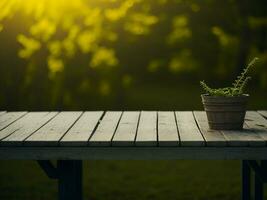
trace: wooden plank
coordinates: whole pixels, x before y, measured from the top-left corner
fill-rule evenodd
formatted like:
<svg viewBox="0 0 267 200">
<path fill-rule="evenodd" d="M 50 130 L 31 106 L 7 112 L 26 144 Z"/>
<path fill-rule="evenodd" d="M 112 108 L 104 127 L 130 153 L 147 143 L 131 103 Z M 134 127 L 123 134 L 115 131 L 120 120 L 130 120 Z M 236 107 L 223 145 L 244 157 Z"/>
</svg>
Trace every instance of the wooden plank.
<svg viewBox="0 0 267 200">
<path fill-rule="evenodd" d="M 103 114 L 103 111 L 95 111 L 93 112 L 84 112 L 83 114 L 70 130 L 68 131 L 60 141 L 60 145 L 65 146 L 84 146 L 88 144 L 88 141 L 92 134 L 100 119 Z"/>
<path fill-rule="evenodd" d="M 82 113 L 83 112 L 61 112 L 59 114 L 40 129 L 33 134 L 28 138 L 25 140 L 24 145 L 31 146 L 57 146 L 59 141 L 69 129 L 76 121 Z"/>
<path fill-rule="evenodd" d="M 205 144 L 205 142 L 197 125 L 192 112 L 190 111 L 178 111 L 180 112 L 175 112 L 176 116 L 177 124 L 179 132 L 181 146 L 204 146 Z"/>
<path fill-rule="evenodd" d="M 155 111 L 142 111 L 140 115 L 140 118 L 137 133 L 136 140 L 135 142 L 136 146 L 157 146 L 157 112 Z"/>
<path fill-rule="evenodd" d="M 112 146 L 133 146 L 135 140 L 137 128 L 140 112 L 132 111 L 130 112 L 123 112 L 120 122 L 116 131 L 113 138 L 112 142 Z"/>
<path fill-rule="evenodd" d="M 247 111 L 246 114 L 245 118 L 245 122 L 249 127 L 257 129 L 257 128 L 262 129 L 267 129 L 267 121 L 262 115 L 255 111 Z"/>
<path fill-rule="evenodd" d="M 212 130 L 209 127 L 206 113 L 203 111 L 194 111 L 194 115 L 197 122 L 199 128 L 206 142 L 207 146 L 227 146 L 227 142 L 225 137 L 224 136 L 220 131 Z"/>
<path fill-rule="evenodd" d="M 26 160 L 60 160 L 64 159 L 73 160 L 181 160 L 245 160 L 267 160 L 267 147 L 203 147 L 181 147 L 183 148 L 175 147 L 88 147 L 82 146 L 84 147 L 0 147 L 0 159 L 11 160 L 15 160 L 19 159 Z"/>
<path fill-rule="evenodd" d="M 11 125 L 7 128 L 12 134 L 2 140 L 0 144 L 2 146 L 17 146 L 22 145 L 24 140 L 50 120 L 58 113 L 56 112 L 30 112 L 24 117 Z"/>
<path fill-rule="evenodd" d="M 175 116 L 174 112 L 168 112 L 164 111 L 166 112 L 158 112 L 158 142 L 159 146 L 178 146 L 179 144 L 179 138 Z"/>
<path fill-rule="evenodd" d="M 267 121 L 262 115 L 257 112 L 253 111 L 247 111 L 246 113 L 245 122 L 247 126 L 251 129 L 252 129 L 262 138 L 266 141 L 267 141 Z"/>
<path fill-rule="evenodd" d="M 6 111 L 0 111 L 0 116 L 6 113 Z"/>
<path fill-rule="evenodd" d="M 5 138 L 22 127 L 24 124 L 25 120 L 29 119 L 28 118 L 28 114 L 25 113 L 27 112 L 23 113 L 27 115 L 20 114 L 18 115 L 14 115 L 16 116 L 15 118 L 13 114 L 12 114 L 9 116 L 6 117 L 9 119 L 6 119 L 5 123 L 10 122 L 12 117 L 12 122 L 13 123 L 11 123 L 5 128 L 0 131 L 0 140 L 4 139 Z M 9 113 L 5 114 L 8 115 L 8 114 Z M 13 121 L 15 119 L 17 120 Z"/>
<path fill-rule="evenodd" d="M 89 143 L 87 143 L 91 146 L 109 146 L 111 145 L 111 141 L 118 124 L 122 114 L 122 112 L 118 111 L 110 111 L 106 112 L 103 118 L 100 123 L 95 132 L 89 140 Z"/>
<path fill-rule="evenodd" d="M 7 126 L 11 124 L 26 114 L 28 112 L 9 112 L 5 114 L 0 116 L 0 130 L 2 130 L 7 127 Z"/>
<path fill-rule="evenodd" d="M 266 142 L 253 130 L 245 126 L 243 130 L 223 130 L 222 132 L 224 135 L 226 139 L 229 146 L 239 147 L 244 146 L 255 146 L 253 147 L 261 146 L 265 146 Z"/>
<path fill-rule="evenodd" d="M 261 110 L 257 112 L 259 113 L 266 118 L 267 118 L 267 111 L 265 110 Z"/>
</svg>

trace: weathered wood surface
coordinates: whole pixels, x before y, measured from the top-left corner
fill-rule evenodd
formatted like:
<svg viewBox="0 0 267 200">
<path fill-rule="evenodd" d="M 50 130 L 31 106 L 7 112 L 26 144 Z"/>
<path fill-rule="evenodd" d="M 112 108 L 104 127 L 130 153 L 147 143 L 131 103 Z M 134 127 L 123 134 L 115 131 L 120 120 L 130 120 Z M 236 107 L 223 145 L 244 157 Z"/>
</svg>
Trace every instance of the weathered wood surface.
<svg viewBox="0 0 267 200">
<path fill-rule="evenodd" d="M 246 115 L 245 122 L 249 129 L 254 130 L 263 140 L 267 141 L 267 121 L 262 115 L 257 112 L 253 111 L 247 111 Z"/>
<path fill-rule="evenodd" d="M 194 115 L 200 130 L 202 134 L 205 139 L 207 146 L 227 146 L 227 141 L 224 135 L 219 131 L 215 130 L 211 130 L 209 129 L 207 117 L 205 112 L 203 111 L 194 111 Z"/>
<path fill-rule="evenodd" d="M 52 120 L 37 131 L 24 141 L 24 145 L 31 146 L 57 146 L 59 142 L 59 141 L 63 136 L 75 122 L 79 117 L 82 113 L 83 112 L 61 112 Z"/>
<path fill-rule="evenodd" d="M 267 118 L 267 111 L 266 110 L 264 111 L 265 110 L 261 110 L 257 112 L 259 113 L 266 118 Z"/>
<path fill-rule="evenodd" d="M 158 112 L 158 142 L 159 146 L 179 146 L 179 138 L 177 126 L 175 117 L 174 112 Z"/>
<path fill-rule="evenodd" d="M 113 137 L 114 133 L 116 129 L 122 114 L 122 112 L 114 112 L 108 111 L 110 112 L 107 112 L 101 121 L 98 127 L 92 136 L 89 141 L 89 145 L 94 146 L 109 146 L 111 145 L 111 141 Z"/>
<path fill-rule="evenodd" d="M 6 111 L 0 111 L 0 116 L 6 113 Z"/>
<path fill-rule="evenodd" d="M 244 146 L 265 146 L 265 141 L 259 136 L 257 132 L 246 127 L 242 130 L 236 130 L 234 131 L 230 130 L 222 131 L 226 139 L 229 146 L 237 147 Z"/>
<path fill-rule="evenodd" d="M 5 138 L 0 142 L 1 146 L 7 146 L 12 145 L 10 146 L 22 145 L 22 144 L 27 137 L 28 137 L 40 128 L 57 114 L 57 112 L 33 112 L 29 113 L 23 118 L 12 124 L 6 129 L 2 130 L 7 133 L 12 131 L 12 134 Z"/>
<path fill-rule="evenodd" d="M 112 141 L 112 145 L 115 146 L 133 146 L 135 141 L 136 134 L 137 128 L 140 112 L 124 112 L 121 119 L 119 124 Z"/>
<path fill-rule="evenodd" d="M 0 116 L 0 131 L 7 127 L 7 126 L 11 124 L 20 118 L 27 113 L 25 112 L 9 112 L 7 113 L 6 113 Z"/>
<path fill-rule="evenodd" d="M 136 146 L 157 146 L 157 112 L 155 111 L 142 111 L 141 114 L 139 122 L 139 124 L 137 132 L 136 140 L 135 142 Z"/>
<path fill-rule="evenodd" d="M 190 147 L 207 148 L 213 147 L 222 148 L 239 147 L 241 148 L 250 147 L 254 148 L 267 147 L 267 119 L 264 117 L 267 111 L 247 111 L 244 130 L 234 131 L 215 131 L 209 129 L 207 120 L 206 113 L 202 111 L 158 111 L 124 111 L 110 111 L 106 112 L 98 111 L 87 111 L 85 112 L 7 112 L 0 115 L 0 150 L 6 146 L 30 148 L 26 146 L 55 147 L 61 148 L 68 147 L 84 147 L 93 148 L 92 146 L 104 148 L 104 147 L 121 148 L 129 147 L 134 148 L 141 148 L 145 147 L 150 148 L 171 148 L 169 147 L 180 148 Z"/>
<path fill-rule="evenodd" d="M 181 112 L 175 112 L 176 116 L 179 133 L 180 136 L 181 146 L 203 146 L 205 145 L 205 141 L 197 125 L 192 112 L 190 111 L 185 111 Z"/>
<path fill-rule="evenodd" d="M 98 124 L 100 119 L 103 114 L 103 111 L 99 111 L 97 112 L 85 112 L 80 118 L 73 126 L 64 136 L 60 141 L 60 145 L 63 146 L 86 146 L 88 142 L 89 139 L 93 133 L 94 130 Z"/>
<path fill-rule="evenodd" d="M 8 113 L 3 116 L 0 118 L 1 122 L 0 121 L 0 126 L 6 127 L 7 128 L 3 128 L 0 132 L 0 140 L 3 139 L 8 136 L 15 132 L 15 131 L 19 129 L 25 125 L 25 123 L 29 122 L 29 118 L 30 119 L 26 113 L 26 112 L 22 112 L 18 113 Z M 24 117 L 21 116 L 25 115 L 26 114 L 26 116 Z"/>
</svg>

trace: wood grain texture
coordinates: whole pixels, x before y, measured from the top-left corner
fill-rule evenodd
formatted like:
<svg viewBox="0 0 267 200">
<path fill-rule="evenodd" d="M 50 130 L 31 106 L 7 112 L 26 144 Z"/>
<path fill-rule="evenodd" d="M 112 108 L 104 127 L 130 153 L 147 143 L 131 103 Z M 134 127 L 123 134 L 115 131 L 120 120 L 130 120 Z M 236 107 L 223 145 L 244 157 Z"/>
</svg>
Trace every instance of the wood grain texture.
<svg viewBox="0 0 267 200">
<path fill-rule="evenodd" d="M 25 122 L 30 118 L 30 115 L 29 114 L 23 115 L 15 115 L 11 114 L 13 115 L 12 118 L 10 115 L 10 120 L 11 118 L 13 119 L 12 122 L 14 123 L 8 124 L 10 125 L 0 131 L 0 140 L 1 140 L 7 137 L 13 133 L 17 131 L 24 126 L 25 126 Z M 17 118 L 13 118 L 14 115 Z M 14 119 L 18 119 L 17 120 L 13 121 Z"/>
<path fill-rule="evenodd" d="M 246 114 L 245 120 L 245 124 L 251 129 L 252 129 L 262 138 L 266 141 L 267 141 L 267 121 L 262 115 L 257 112 L 253 111 L 247 111 Z"/>
<path fill-rule="evenodd" d="M 242 130 L 223 130 L 222 132 L 224 135 L 226 139 L 229 146 L 237 147 L 246 146 L 265 146 L 266 144 L 264 140 L 253 130 L 248 128 L 249 127 L 244 127 L 244 129 Z"/>
<path fill-rule="evenodd" d="M 137 128 L 140 112 L 136 112 L 132 111 L 133 112 L 123 112 L 120 122 L 116 131 L 113 138 L 112 142 L 112 146 L 134 146 L 135 139 L 136 135 Z"/>
<path fill-rule="evenodd" d="M 19 120 L 8 127 L 10 133 L 11 132 L 13 133 L 12 134 L 2 140 L 0 144 L 2 146 L 20 146 L 22 145 L 24 140 L 46 123 L 54 117 L 57 113 L 58 112 L 31 112 Z"/>
<path fill-rule="evenodd" d="M 89 143 L 87 143 L 91 146 L 109 146 L 111 145 L 111 141 L 116 129 L 122 114 L 122 112 L 120 111 L 110 111 L 106 112 L 103 118 L 100 123 L 95 132 L 89 140 Z"/>
<path fill-rule="evenodd" d="M 83 112 L 60 112 L 59 114 L 40 129 L 33 134 L 28 138 L 25 140 L 24 145 L 29 146 L 57 146 L 59 142 L 59 141 L 69 129 L 76 121 L 82 113 Z"/>
<path fill-rule="evenodd" d="M 159 146 L 179 146 L 179 139 L 176 121 L 174 112 L 164 111 L 166 112 L 158 112 L 158 142 Z"/>
<path fill-rule="evenodd" d="M 267 129 L 267 122 L 266 118 L 265 118 L 259 113 L 255 111 L 247 111 L 246 114 L 245 119 L 245 123 L 250 127 L 256 129 Z"/>
<path fill-rule="evenodd" d="M 180 140 L 181 148 L 186 146 L 189 147 L 204 146 L 205 144 L 209 147 L 223 147 L 227 146 L 238 147 L 261 147 L 266 146 L 267 136 L 267 119 L 263 117 L 265 111 L 247 111 L 244 128 L 244 130 L 228 131 L 210 131 L 208 127 L 207 119 L 204 112 L 200 111 L 168 112 L 144 111 L 140 112 L 108 112 L 102 115 L 103 112 L 97 112 L 62 112 L 56 115 L 56 112 L 7 112 L 1 115 L 0 118 L 0 146 L 7 146 L 12 145 L 15 147 L 23 145 L 32 146 L 55 146 L 62 145 L 80 147 L 89 145 L 96 146 L 122 146 L 126 147 L 137 146 L 158 146 L 179 147 L 179 138 Z"/>
<path fill-rule="evenodd" d="M 259 113 L 266 118 L 267 118 L 267 110 L 259 110 L 258 113 Z"/>
<path fill-rule="evenodd" d="M 177 124 L 179 132 L 181 146 L 205 146 L 205 141 L 202 136 L 200 130 L 199 130 L 195 120 L 192 112 L 190 111 L 183 111 L 179 112 L 175 112 L 176 116 Z"/>
<path fill-rule="evenodd" d="M 84 112 L 77 122 L 74 125 L 64 136 L 60 141 L 60 145 L 65 146 L 86 146 L 88 143 L 88 141 L 92 134 L 100 119 L 103 114 L 103 111 L 96 111 L 94 112 Z"/>
<path fill-rule="evenodd" d="M 5 114 L 0 116 L 0 131 L 7 127 L 7 126 L 11 124 L 20 118 L 24 116 L 27 112 L 9 112 Z"/>
<path fill-rule="evenodd" d="M 135 142 L 136 146 L 157 146 L 157 112 L 155 111 L 142 111 L 140 117 L 137 133 L 136 140 Z"/>
<path fill-rule="evenodd" d="M 211 130 L 209 127 L 206 113 L 203 111 L 194 111 L 194 115 L 197 122 L 199 128 L 202 134 L 205 139 L 207 146 L 227 146 L 227 142 L 226 139 L 223 134 L 219 131 L 215 130 Z"/>
</svg>

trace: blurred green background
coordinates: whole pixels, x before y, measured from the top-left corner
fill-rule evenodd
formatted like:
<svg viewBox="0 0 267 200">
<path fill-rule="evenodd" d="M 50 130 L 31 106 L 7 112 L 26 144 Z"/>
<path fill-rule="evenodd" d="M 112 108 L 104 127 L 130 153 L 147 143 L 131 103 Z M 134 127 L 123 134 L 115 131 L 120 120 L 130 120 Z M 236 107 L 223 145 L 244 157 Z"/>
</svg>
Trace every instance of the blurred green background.
<svg viewBox="0 0 267 200">
<path fill-rule="evenodd" d="M 199 81 L 204 79 L 215 87 L 230 85 L 232 81 L 241 71 L 244 66 L 255 56 L 259 57 L 260 61 L 251 72 L 253 78 L 248 89 L 250 96 L 249 109 L 267 109 L 267 0 L 261 0 L 98 0 L 0 0 L 0 110 L 145 110 L 201 110 Z M 85 163 L 85 172 L 84 188 L 86 199 L 234 199 L 238 199 L 240 194 L 239 161 L 89 161 Z M 34 161 L 0 161 L 0 199 L 56 199 L 56 182 L 47 179 Z"/>
</svg>

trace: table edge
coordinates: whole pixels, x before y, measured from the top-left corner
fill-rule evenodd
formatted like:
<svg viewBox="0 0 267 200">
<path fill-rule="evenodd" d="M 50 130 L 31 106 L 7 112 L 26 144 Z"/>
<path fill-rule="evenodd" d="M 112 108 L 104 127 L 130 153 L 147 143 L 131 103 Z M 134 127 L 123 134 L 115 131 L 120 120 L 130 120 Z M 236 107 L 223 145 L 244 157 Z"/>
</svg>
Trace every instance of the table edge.
<svg viewBox="0 0 267 200">
<path fill-rule="evenodd" d="M 59 160 L 267 160 L 267 147 L 177 147 L 107 147 L 0 147 L 0 160 L 50 160 L 54 159 Z"/>
</svg>

